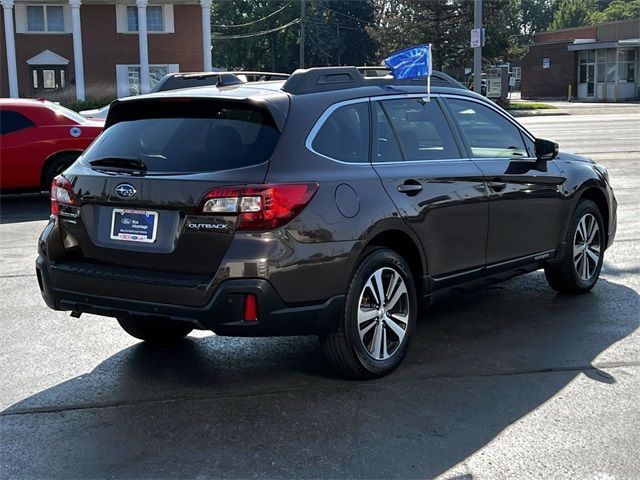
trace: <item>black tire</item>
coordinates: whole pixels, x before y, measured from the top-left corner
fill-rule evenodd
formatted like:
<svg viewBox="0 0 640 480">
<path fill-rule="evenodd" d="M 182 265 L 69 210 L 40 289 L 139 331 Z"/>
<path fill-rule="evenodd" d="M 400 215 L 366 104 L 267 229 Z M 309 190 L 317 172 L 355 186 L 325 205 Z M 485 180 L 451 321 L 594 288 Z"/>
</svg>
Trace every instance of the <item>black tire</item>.
<svg viewBox="0 0 640 480">
<path fill-rule="evenodd" d="M 605 230 L 602 215 L 595 203 L 589 200 L 582 200 L 577 205 L 568 228 L 564 252 L 562 257 L 545 266 L 545 274 L 548 284 L 560 294 L 582 294 L 591 290 L 597 282 L 602 267 L 605 245 Z M 580 241 L 582 234 L 579 230 L 582 220 L 585 219 L 585 227 L 593 218 L 598 229 L 591 243 L 587 240 L 586 245 Z M 596 254 L 596 248 L 599 253 L 597 262 L 589 255 Z M 583 249 L 585 253 L 575 255 L 574 245 L 578 252 Z M 583 259 L 588 263 L 585 267 Z"/>
<path fill-rule="evenodd" d="M 151 343 L 164 344 L 172 343 L 178 341 L 188 335 L 192 330 L 191 326 L 186 326 L 171 324 L 134 318 L 117 318 L 118 323 L 128 334 L 134 337 Z"/>
<path fill-rule="evenodd" d="M 400 365 L 414 335 L 418 312 L 415 285 L 411 271 L 405 260 L 394 251 L 384 248 L 380 248 L 367 252 L 356 269 L 348 288 L 345 309 L 334 331 L 320 337 L 323 352 L 333 368 L 340 373 L 350 378 L 361 379 L 377 378 L 389 374 Z M 375 293 L 367 287 L 370 276 L 382 270 L 381 276 L 387 298 L 381 306 L 384 314 L 372 304 L 361 311 L 361 302 L 366 303 Z M 368 330 L 361 341 L 358 314 L 367 315 L 374 314 L 379 315 L 373 320 L 362 321 L 363 330 Z M 376 350 L 376 336 L 379 330 L 385 332 L 380 334 L 386 350 L 378 350 L 381 354 L 374 358 L 375 353 L 371 353 L 368 349 Z M 404 284 L 396 283 L 394 290 L 389 286 L 395 278 L 394 271 L 402 280 Z M 395 332 L 398 326 L 405 331 L 401 339 Z M 402 291 L 402 284 L 406 289 L 406 296 L 403 292 L 396 300 L 394 293 Z M 406 323 L 400 322 L 401 317 L 406 317 Z M 387 359 L 383 357 L 382 352 L 389 355 Z M 394 323 L 392 327 L 388 322 Z M 395 299 L 395 304 L 390 304 Z"/>
<path fill-rule="evenodd" d="M 50 191 L 52 182 L 54 178 L 65 170 L 79 157 L 80 153 L 67 153 L 61 154 L 55 157 L 46 167 L 42 177 L 43 183 L 42 188 L 46 191 Z"/>
</svg>

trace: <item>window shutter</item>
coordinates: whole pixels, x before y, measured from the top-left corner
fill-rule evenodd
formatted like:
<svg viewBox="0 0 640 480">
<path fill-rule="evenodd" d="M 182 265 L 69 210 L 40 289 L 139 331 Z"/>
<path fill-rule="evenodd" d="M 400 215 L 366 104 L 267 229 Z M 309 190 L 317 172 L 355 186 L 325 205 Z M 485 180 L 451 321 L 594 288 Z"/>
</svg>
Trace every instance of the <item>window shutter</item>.
<svg viewBox="0 0 640 480">
<path fill-rule="evenodd" d="M 15 21 L 16 33 L 27 33 L 27 21 L 26 4 L 15 4 L 14 8 L 15 10 Z"/>
<path fill-rule="evenodd" d="M 116 21 L 117 33 L 128 33 L 127 14 L 127 5 L 123 4 L 116 4 Z"/>
<path fill-rule="evenodd" d="M 163 4 L 163 17 L 164 29 L 165 33 L 175 33 L 174 26 L 174 15 L 173 4 Z"/>
<path fill-rule="evenodd" d="M 72 33 L 72 19 L 71 8 L 69 4 L 64 4 L 63 6 L 64 20 L 64 31 L 67 33 Z"/>
</svg>

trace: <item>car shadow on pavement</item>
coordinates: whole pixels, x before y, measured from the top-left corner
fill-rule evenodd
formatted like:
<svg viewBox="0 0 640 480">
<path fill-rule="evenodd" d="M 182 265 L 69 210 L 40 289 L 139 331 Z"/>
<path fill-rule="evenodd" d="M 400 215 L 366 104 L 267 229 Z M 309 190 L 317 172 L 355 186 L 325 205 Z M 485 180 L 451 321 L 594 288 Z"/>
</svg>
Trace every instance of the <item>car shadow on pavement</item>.
<svg viewBox="0 0 640 480">
<path fill-rule="evenodd" d="M 37 193 L 33 194 L 22 194 L 0 195 L 0 224 L 6 224 L 17 223 L 41 220 L 48 220 L 50 213 L 50 201 L 49 196 L 44 193 Z"/>
<path fill-rule="evenodd" d="M 52 478 L 199 478 L 217 477 L 240 478 L 431 478 L 443 473 L 486 445 L 510 425 L 547 402 L 581 374 L 605 389 L 616 383 L 616 370 L 602 371 L 611 360 L 604 351 L 634 332 L 639 325 L 640 296 L 631 288 L 602 279 L 591 294 L 576 297 L 555 295 L 546 285 L 543 275 L 538 272 L 493 287 L 449 296 L 426 311 L 404 366 L 387 378 L 366 382 L 347 381 L 334 376 L 323 363 L 315 337 L 244 339 L 216 337 L 191 338 L 171 347 L 161 348 L 137 344 L 115 354 L 86 374 L 69 380 L 16 403 L 2 412 L 2 468 L 7 478 L 47 477 Z"/>
</svg>

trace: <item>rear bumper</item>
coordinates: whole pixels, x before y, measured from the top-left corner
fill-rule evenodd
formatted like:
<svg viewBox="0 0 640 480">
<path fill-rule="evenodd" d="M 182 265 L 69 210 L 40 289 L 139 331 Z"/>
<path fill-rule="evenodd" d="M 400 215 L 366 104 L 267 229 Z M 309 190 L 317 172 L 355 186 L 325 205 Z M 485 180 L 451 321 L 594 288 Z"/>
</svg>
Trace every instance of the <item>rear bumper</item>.
<svg viewBox="0 0 640 480">
<path fill-rule="evenodd" d="M 320 304 L 294 306 L 286 305 L 269 281 L 262 279 L 228 279 L 219 284 L 209 302 L 203 306 L 188 306 L 180 305 L 182 298 L 166 298 L 166 302 L 162 303 L 132 300 L 68 290 L 65 285 L 52 283 L 50 266 L 42 255 L 36 259 L 36 272 L 42 296 L 46 304 L 52 309 L 94 314 L 111 317 L 135 317 L 159 321 L 183 322 L 191 324 L 193 328 L 211 330 L 220 335 L 241 336 L 266 336 L 315 334 L 331 329 L 344 307 L 344 295 L 337 295 Z M 258 321 L 243 321 L 245 294 L 256 294 L 258 309 Z M 136 284 L 130 284 L 131 289 L 137 289 Z"/>
</svg>

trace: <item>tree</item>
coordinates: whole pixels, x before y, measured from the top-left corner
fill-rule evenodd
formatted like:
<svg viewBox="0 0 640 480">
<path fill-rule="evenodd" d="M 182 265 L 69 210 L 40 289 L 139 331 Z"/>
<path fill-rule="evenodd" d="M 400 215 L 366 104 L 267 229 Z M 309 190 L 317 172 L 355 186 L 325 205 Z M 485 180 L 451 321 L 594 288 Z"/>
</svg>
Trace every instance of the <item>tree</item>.
<svg viewBox="0 0 640 480">
<path fill-rule="evenodd" d="M 590 23 L 599 23 L 611 21 L 631 19 L 640 17 L 640 0 L 613 0 L 604 7 L 606 8 L 598 8 L 599 11 L 593 12 L 590 17 Z"/>
<path fill-rule="evenodd" d="M 594 0 L 560 0 L 558 7 L 554 15 L 553 20 L 550 25 L 551 30 L 575 27 L 586 25 L 590 23 L 590 17 L 595 8 L 595 4 Z"/>
<path fill-rule="evenodd" d="M 212 52 L 214 65 L 218 67 L 253 70 L 271 70 L 291 72 L 299 66 L 299 24 L 294 24 L 284 29 L 262 34 L 266 31 L 276 29 L 300 18 L 300 2 L 289 0 L 229 0 L 214 3 L 212 10 Z M 307 0 L 305 20 L 306 39 L 305 44 L 305 66 L 326 66 L 342 64 L 360 65 L 373 62 L 376 46 L 366 31 L 366 26 L 373 22 L 374 12 L 371 0 Z M 241 34 L 247 38 L 228 38 Z"/>
<path fill-rule="evenodd" d="M 462 0 L 452 0 L 445 2 L 438 0 L 374 0 L 376 19 L 374 24 L 369 27 L 369 33 L 379 46 L 378 58 L 382 59 L 395 51 L 421 43 L 431 43 L 433 50 L 433 64 L 435 69 L 442 69 L 453 64 L 465 64 L 469 62 L 472 53 L 469 47 L 469 32 L 473 22 L 473 3 Z"/>
<path fill-rule="evenodd" d="M 538 32 L 547 30 L 554 17 L 554 10 L 558 0 L 515 0 L 511 3 L 519 4 L 520 10 L 520 15 L 519 19 L 520 27 L 523 39 L 528 43 L 532 41 L 534 34 Z"/>
</svg>

